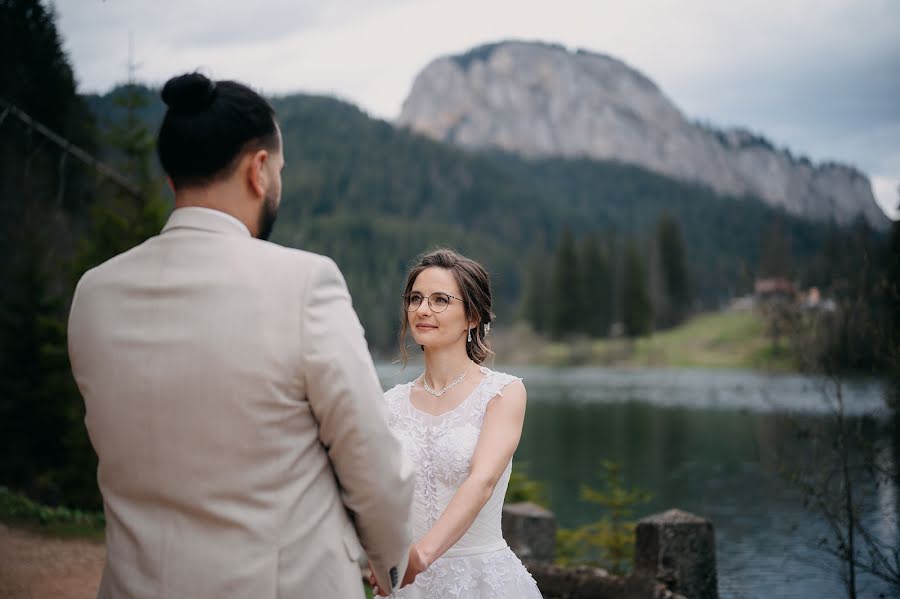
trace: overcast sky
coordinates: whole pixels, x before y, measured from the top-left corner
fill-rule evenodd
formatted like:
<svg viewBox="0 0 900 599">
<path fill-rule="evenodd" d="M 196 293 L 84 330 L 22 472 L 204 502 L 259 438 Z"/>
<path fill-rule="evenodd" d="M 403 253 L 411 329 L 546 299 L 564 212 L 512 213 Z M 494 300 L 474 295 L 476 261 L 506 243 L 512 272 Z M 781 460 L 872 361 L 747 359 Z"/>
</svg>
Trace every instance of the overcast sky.
<svg viewBox="0 0 900 599">
<path fill-rule="evenodd" d="M 257 0 L 238 2 L 219 0 L 56 0 L 58 24 L 82 92 L 104 92 L 127 78 L 129 32 L 133 37 L 138 80 L 159 85 L 175 73 L 199 69 L 216 78 L 234 78 L 270 94 L 294 92 L 325 93 L 353 102 L 372 115 L 390 120 L 396 117 L 417 73 L 436 57 L 458 53 L 484 43 L 508 39 L 539 40 L 613 55 L 652 78 L 688 117 L 721 126 L 744 126 L 814 161 L 835 160 L 855 165 L 870 176 L 878 202 L 896 218 L 900 180 L 900 0 L 553 0 Z"/>
</svg>

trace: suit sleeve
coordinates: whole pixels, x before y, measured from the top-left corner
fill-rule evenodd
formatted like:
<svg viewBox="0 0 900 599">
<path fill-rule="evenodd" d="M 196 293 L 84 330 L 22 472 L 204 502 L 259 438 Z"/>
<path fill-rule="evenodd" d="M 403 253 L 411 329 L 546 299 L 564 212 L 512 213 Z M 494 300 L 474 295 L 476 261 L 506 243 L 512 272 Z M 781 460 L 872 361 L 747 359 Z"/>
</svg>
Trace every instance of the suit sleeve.
<svg viewBox="0 0 900 599">
<path fill-rule="evenodd" d="M 382 391 L 366 344 L 362 327 L 353 308 L 344 279 L 333 261 L 324 258 L 317 266 L 309 283 L 303 317 L 304 367 L 308 400 L 319 425 L 320 438 L 326 449 L 340 485 L 343 503 L 354 516 L 357 533 L 380 583 L 401 579 L 406 569 L 411 538 L 411 508 L 414 480 L 412 464 L 388 426 Z"/>
</svg>

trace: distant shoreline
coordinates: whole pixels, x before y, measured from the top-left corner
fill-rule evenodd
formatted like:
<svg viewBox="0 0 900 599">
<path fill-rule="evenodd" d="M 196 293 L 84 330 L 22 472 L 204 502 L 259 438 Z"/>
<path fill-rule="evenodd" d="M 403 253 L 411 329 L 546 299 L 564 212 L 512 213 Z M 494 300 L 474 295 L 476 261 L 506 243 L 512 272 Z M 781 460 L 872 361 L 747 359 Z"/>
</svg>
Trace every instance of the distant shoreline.
<svg viewBox="0 0 900 599">
<path fill-rule="evenodd" d="M 499 328 L 492 341 L 498 361 L 505 364 L 566 367 L 600 366 L 607 367 L 723 368 L 747 369 L 766 372 L 793 373 L 800 370 L 786 339 L 782 338 L 775 346 L 767 333 L 763 317 L 754 311 L 731 310 L 696 315 L 680 326 L 644 337 L 631 339 L 627 338 L 592 339 L 585 337 L 576 338 L 566 341 L 551 341 L 531 330 L 527 325 L 517 324 L 507 329 Z"/>
</svg>

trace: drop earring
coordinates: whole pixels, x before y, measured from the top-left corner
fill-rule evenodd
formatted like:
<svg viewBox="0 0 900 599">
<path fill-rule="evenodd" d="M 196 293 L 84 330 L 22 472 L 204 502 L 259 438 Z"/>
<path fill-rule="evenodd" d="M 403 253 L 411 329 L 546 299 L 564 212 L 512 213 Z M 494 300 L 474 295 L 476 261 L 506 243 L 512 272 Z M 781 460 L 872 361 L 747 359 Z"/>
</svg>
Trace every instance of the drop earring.
<svg viewBox="0 0 900 599">
<path fill-rule="evenodd" d="M 467 342 L 471 343 L 472 339 L 471 333 L 471 329 L 468 329 Z"/>
</svg>

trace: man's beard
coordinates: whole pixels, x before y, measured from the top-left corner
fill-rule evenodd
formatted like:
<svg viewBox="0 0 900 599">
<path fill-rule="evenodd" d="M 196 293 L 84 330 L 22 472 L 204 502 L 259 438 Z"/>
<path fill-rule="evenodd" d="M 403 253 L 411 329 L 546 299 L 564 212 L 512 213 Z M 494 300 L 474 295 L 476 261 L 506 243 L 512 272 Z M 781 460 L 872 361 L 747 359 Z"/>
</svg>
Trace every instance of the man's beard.
<svg viewBox="0 0 900 599">
<path fill-rule="evenodd" d="M 257 239 L 267 240 L 271 234 L 277 215 L 278 210 L 277 195 L 267 193 L 262 207 L 260 213 Z"/>
</svg>

